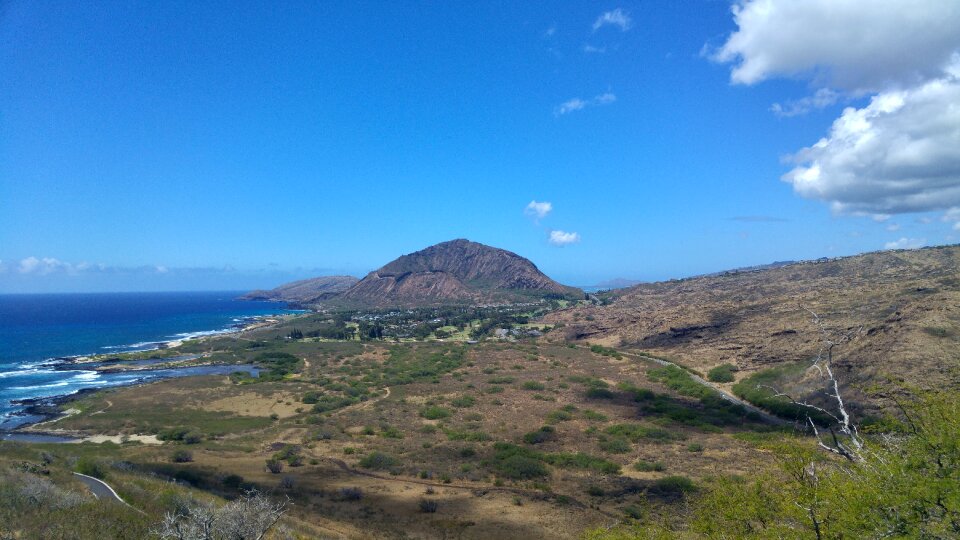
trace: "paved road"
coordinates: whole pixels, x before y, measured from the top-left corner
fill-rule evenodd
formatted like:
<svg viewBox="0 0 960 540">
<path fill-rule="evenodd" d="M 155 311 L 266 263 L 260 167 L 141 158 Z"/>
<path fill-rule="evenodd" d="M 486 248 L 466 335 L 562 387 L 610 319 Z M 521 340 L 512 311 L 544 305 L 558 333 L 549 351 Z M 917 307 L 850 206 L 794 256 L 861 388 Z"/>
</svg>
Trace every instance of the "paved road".
<svg viewBox="0 0 960 540">
<path fill-rule="evenodd" d="M 96 497 L 101 500 L 107 500 L 126 504 L 110 486 L 104 482 L 96 478 L 78 473 L 74 472 L 73 474 L 78 477 L 79 480 L 84 483 L 93 494 Z"/>
</svg>

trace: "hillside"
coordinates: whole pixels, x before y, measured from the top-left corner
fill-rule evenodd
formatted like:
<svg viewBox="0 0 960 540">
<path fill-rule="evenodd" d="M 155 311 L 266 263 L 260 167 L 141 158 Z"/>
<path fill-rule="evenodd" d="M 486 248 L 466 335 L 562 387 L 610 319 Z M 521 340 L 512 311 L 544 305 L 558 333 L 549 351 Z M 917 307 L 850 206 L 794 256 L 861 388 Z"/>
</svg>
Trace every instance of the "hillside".
<svg viewBox="0 0 960 540">
<path fill-rule="evenodd" d="M 402 256 L 375 271 L 326 304 L 356 307 L 400 307 L 459 303 L 514 302 L 548 297 L 565 298 L 583 298 L 583 291 L 559 284 L 542 273 L 532 262 L 511 252 L 462 239 L 437 244 L 414 253 Z"/>
<path fill-rule="evenodd" d="M 853 341 L 836 351 L 841 380 L 849 386 L 891 378 L 926 387 L 958 383 L 960 367 L 960 245 L 904 251 L 885 251 L 850 257 L 789 264 L 784 266 L 640 285 L 613 293 L 609 305 L 580 307 L 551 314 L 546 322 L 565 323 L 565 331 L 551 334 L 551 339 L 567 339 L 640 350 L 672 359 L 703 372 L 728 362 L 738 368 L 737 380 L 768 367 L 809 360 L 817 355 L 820 337 L 808 309 L 820 314 L 829 329 L 840 331 L 862 330 Z"/>
<path fill-rule="evenodd" d="M 359 281 L 354 276 L 325 276 L 297 281 L 285 284 L 270 290 L 258 290 L 248 293 L 240 298 L 247 300 L 262 300 L 281 301 L 297 305 L 306 305 L 328 299 L 346 290 Z"/>
</svg>

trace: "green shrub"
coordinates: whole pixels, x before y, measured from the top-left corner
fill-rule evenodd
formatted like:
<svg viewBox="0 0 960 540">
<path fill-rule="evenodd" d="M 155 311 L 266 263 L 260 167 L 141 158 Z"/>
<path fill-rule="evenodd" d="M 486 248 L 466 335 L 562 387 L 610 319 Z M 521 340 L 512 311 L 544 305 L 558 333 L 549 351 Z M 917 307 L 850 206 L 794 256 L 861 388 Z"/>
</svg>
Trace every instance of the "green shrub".
<svg viewBox="0 0 960 540">
<path fill-rule="evenodd" d="M 540 391 L 545 389 L 545 385 L 539 382 L 535 381 L 526 381 L 522 384 L 522 388 L 526 390 Z"/>
<path fill-rule="evenodd" d="M 508 478 L 515 479 L 529 479 L 545 477 L 549 475 L 548 471 L 540 461 L 536 459 L 521 455 L 511 455 L 499 461 L 497 469 L 500 474 Z"/>
<path fill-rule="evenodd" d="M 452 410 L 438 406 L 430 406 L 420 410 L 420 415 L 424 418 L 434 420 L 446 418 L 452 415 Z"/>
<path fill-rule="evenodd" d="M 175 463 L 185 463 L 193 461 L 193 456 L 191 451 L 185 450 L 177 450 L 172 454 L 171 460 Z"/>
<path fill-rule="evenodd" d="M 630 442 L 626 438 L 620 437 L 616 437 L 605 439 L 599 441 L 599 446 L 602 451 L 609 453 L 620 454 L 629 452 L 631 448 Z"/>
<path fill-rule="evenodd" d="M 736 379 L 734 374 L 737 370 L 737 367 L 728 363 L 713 367 L 708 373 L 708 380 L 714 382 L 723 383 L 732 382 Z"/>
<path fill-rule="evenodd" d="M 538 430 L 526 433 L 523 437 L 524 442 L 531 445 L 545 442 L 554 438 L 555 434 L 555 430 L 549 426 L 543 426 Z"/>
<path fill-rule="evenodd" d="M 793 403 L 787 396 L 779 395 L 771 388 L 783 387 L 785 381 L 799 372 L 804 364 L 796 364 L 792 366 L 784 366 L 762 370 L 743 379 L 732 387 L 733 392 L 739 397 L 780 417 L 795 420 L 805 420 L 808 416 L 820 425 L 828 425 L 833 421 L 830 417 L 818 411 Z"/>
<path fill-rule="evenodd" d="M 665 470 L 665 465 L 661 462 L 653 462 L 641 460 L 634 464 L 634 469 L 638 471 L 645 472 L 661 472 Z"/>
<path fill-rule="evenodd" d="M 613 399 L 615 396 L 613 392 L 606 388 L 594 387 L 588 389 L 585 395 L 589 399 Z"/>
<path fill-rule="evenodd" d="M 687 447 L 687 451 L 692 452 L 698 453 L 703 451 L 704 450 L 704 446 L 702 444 L 698 443 L 690 443 Z"/>
<path fill-rule="evenodd" d="M 655 427 L 649 427 L 638 424 L 616 424 L 606 428 L 604 432 L 609 435 L 624 437 L 633 442 L 638 442 L 643 439 L 662 442 L 676 440 L 681 440 L 685 437 L 681 434 L 675 434 L 663 428 Z"/>
<path fill-rule="evenodd" d="M 588 420 L 593 421 L 599 421 L 601 422 L 609 420 L 607 416 L 601 413 L 594 411 L 590 409 L 586 409 L 582 411 L 583 417 Z"/>
<path fill-rule="evenodd" d="M 667 476 L 656 481 L 650 489 L 652 492 L 664 495 L 680 495 L 697 491 L 695 483 L 690 479 L 684 476 Z"/>
<path fill-rule="evenodd" d="M 459 408 L 468 408 L 474 406 L 477 400 L 472 396 L 466 395 L 454 399 L 450 402 L 452 406 Z"/>
<path fill-rule="evenodd" d="M 385 453 L 374 451 L 362 458 L 359 463 L 361 467 L 368 469 L 382 470 L 391 469 L 399 465 L 399 460 Z"/>
<path fill-rule="evenodd" d="M 83 457 L 78 460 L 75 467 L 76 472 L 85 475 L 101 479 L 105 479 L 107 475 L 106 468 L 101 462 L 88 457 Z"/>
</svg>

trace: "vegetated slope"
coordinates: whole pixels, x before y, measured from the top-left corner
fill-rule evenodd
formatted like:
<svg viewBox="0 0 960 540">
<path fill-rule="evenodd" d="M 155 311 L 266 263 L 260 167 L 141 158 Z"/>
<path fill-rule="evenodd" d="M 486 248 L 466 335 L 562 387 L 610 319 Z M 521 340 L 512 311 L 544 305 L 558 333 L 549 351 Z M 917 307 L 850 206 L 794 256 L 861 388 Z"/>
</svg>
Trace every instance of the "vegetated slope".
<svg viewBox="0 0 960 540">
<path fill-rule="evenodd" d="M 240 298 L 248 300 L 267 300 L 282 301 L 299 305 L 306 305 L 330 298 L 348 289 L 360 280 L 352 276 L 325 276 L 297 281 L 285 284 L 271 290 L 258 290 L 248 293 Z"/>
<path fill-rule="evenodd" d="M 462 239 L 437 244 L 415 253 L 402 256 L 373 272 L 342 294 L 333 299 L 332 304 L 355 307 L 398 307 L 432 305 L 451 303 L 513 302 L 547 297 L 562 298 L 584 298 L 581 290 L 559 284 L 542 273 L 532 262 L 511 252 Z"/>
<path fill-rule="evenodd" d="M 566 331 L 552 333 L 550 339 L 581 340 L 640 350 L 670 358 L 703 372 L 727 362 L 739 367 L 738 379 L 764 368 L 816 358 L 821 336 L 807 308 L 821 316 L 829 330 L 859 331 L 852 342 L 835 350 L 838 373 L 842 383 L 880 382 L 887 377 L 923 387 L 957 384 L 960 375 L 960 246 L 944 247 L 870 253 L 851 257 L 819 260 L 754 271 L 745 271 L 641 285 L 618 292 L 610 305 L 581 307 L 548 315 L 548 322 L 565 323 Z"/>
</svg>

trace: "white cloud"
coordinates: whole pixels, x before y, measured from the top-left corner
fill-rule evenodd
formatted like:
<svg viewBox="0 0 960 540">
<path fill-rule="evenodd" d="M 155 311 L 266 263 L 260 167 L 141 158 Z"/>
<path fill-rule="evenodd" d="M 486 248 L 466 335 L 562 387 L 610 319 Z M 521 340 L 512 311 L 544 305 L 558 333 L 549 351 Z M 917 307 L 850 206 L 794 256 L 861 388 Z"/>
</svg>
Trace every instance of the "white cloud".
<svg viewBox="0 0 960 540">
<path fill-rule="evenodd" d="M 890 214 L 938 210 L 960 205 L 960 79 L 951 72 L 942 77 L 908 90 L 882 92 L 872 98 L 869 104 L 861 109 L 847 108 L 833 124 L 829 135 L 810 147 L 802 149 L 791 158 L 798 165 L 783 177 L 801 196 L 830 202 L 835 211 L 866 214 Z"/>
<path fill-rule="evenodd" d="M 587 102 L 586 102 L 579 98 L 573 98 L 563 103 L 555 109 L 555 114 L 560 115 L 567 114 L 567 113 L 583 109 L 587 106 Z"/>
<path fill-rule="evenodd" d="M 839 97 L 838 93 L 828 88 L 821 88 L 812 95 L 796 100 L 787 101 L 785 104 L 775 103 L 771 106 L 770 110 L 780 117 L 791 117 L 806 114 L 815 109 L 821 109 L 835 103 Z"/>
<path fill-rule="evenodd" d="M 565 246 L 571 244 L 580 242 L 581 238 L 579 234 L 575 232 L 567 232 L 560 230 L 551 230 L 549 238 L 549 243 L 556 246 Z"/>
<path fill-rule="evenodd" d="M 596 31 L 605 26 L 609 25 L 618 27 L 622 31 L 626 31 L 630 29 L 632 25 L 632 20 L 630 16 L 620 8 L 610 11 L 602 13 L 593 24 L 593 31 Z"/>
<path fill-rule="evenodd" d="M 59 272 L 73 273 L 74 267 L 55 258 L 39 258 L 31 256 L 21 260 L 18 266 L 19 273 L 24 274 L 31 274 L 46 275 Z"/>
<path fill-rule="evenodd" d="M 887 224 L 886 230 L 890 232 L 894 232 L 898 231 L 901 227 L 901 225 L 896 223 L 892 223 L 888 225 Z"/>
<path fill-rule="evenodd" d="M 926 244 L 926 239 L 918 239 L 902 237 L 898 240 L 885 243 L 883 248 L 887 250 L 902 249 L 914 249 L 922 247 Z"/>
<path fill-rule="evenodd" d="M 532 200 L 524 209 L 524 214 L 537 220 L 545 218 L 553 209 L 551 202 L 537 202 L 536 200 Z"/>
<path fill-rule="evenodd" d="M 583 51 L 586 53 L 596 53 L 601 54 L 606 52 L 606 47 L 599 47 L 588 44 L 583 45 Z"/>
<path fill-rule="evenodd" d="M 835 212 L 886 218 L 894 214 L 944 210 L 960 204 L 960 2 L 936 0 L 874 0 L 870 2 L 854 0 L 739 0 L 732 9 L 737 29 L 711 57 L 715 60 L 732 63 L 731 82 L 750 85 L 773 77 L 793 77 L 807 80 L 815 90 L 811 96 L 771 107 L 780 116 L 794 116 L 853 97 L 872 93 L 869 103 L 861 108 L 848 107 L 833 123 L 827 136 L 789 157 L 795 167 L 782 177 L 801 196 L 828 202 Z"/>
<path fill-rule="evenodd" d="M 890 85 L 910 85 L 938 76 L 943 66 L 960 46 L 960 2 L 948 0 L 871 0 L 740 0 L 732 9 L 737 29 L 711 57 L 719 62 L 736 62 L 731 74 L 732 83 L 752 84 L 778 76 L 811 78 L 820 86 L 832 86 L 855 92 L 878 91 Z"/>
<path fill-rule="evenodd" d="M 614 94 L 608 92 L 594 96 L 592 99 L 586 100 L 578 98 L 573 98 L 563 103 L 555 109 L 554 113 L 557 117 L 571 112 L 578 111 L 589 107 L 607 105 L 615 102 L 617 98 Z"/>
</svg>

